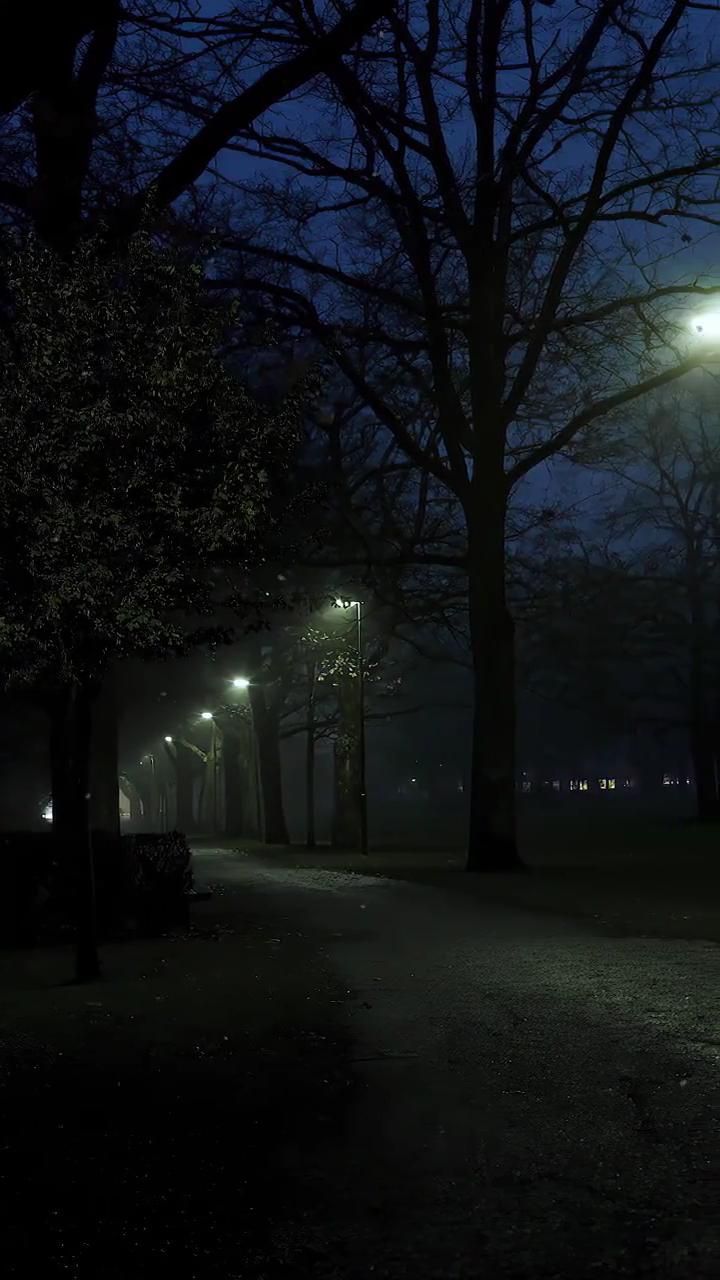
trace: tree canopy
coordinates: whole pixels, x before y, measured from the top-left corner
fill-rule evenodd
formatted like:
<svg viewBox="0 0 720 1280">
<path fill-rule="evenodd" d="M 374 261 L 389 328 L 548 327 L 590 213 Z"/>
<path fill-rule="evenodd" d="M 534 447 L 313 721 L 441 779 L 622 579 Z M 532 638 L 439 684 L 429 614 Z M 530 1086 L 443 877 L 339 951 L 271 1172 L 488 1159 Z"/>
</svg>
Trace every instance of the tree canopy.
<svg viewBox="0 0 720 1280">
<path fill-rule="evenodd" d="M 13 242 L 4 263 L 0 435 L 3 463 L 0 485 L 0 660 L 7 683 L 46 681 L 57 684 L 96 678 L 111 659 L 130 655 L 159 656 L 183 650 L 198 634 L 197 622 L 218 608 L 218 580 L 212 569 L 249 564 L 258 556 L 269 499 L 269 466 L 290 448 L 296 425 L 296 398 L 274 411 L 259 406 L 217 357 L 231 315 L 227 308 L 208 307 L 202 296 L 202 269 L 173 252 L 158 252 L 147 233 L 139 232 L 121 257 L 96 237 L 81 241 L 67 261 L 31 235 Z"/>
</svg>

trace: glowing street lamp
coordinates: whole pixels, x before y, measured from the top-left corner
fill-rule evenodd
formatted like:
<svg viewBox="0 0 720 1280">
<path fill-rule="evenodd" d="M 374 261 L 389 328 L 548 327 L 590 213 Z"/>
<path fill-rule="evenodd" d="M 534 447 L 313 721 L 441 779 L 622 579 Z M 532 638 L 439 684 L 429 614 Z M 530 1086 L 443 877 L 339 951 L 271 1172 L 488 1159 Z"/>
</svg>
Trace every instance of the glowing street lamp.
<svg viewBox="0 0 720 1280">
<path fill-rule="evenodd" d="M 694 335 L 702 341 L 715 342 L 720 341 L 720 311 L 716 310 L 698 314 L 691 319 L 689 328 Z"/>
<path fill-rule="evenodd" d="M 167 743 L 172 743 L 174 738 L 170 735 L 165 735 L 164 740 Z"/>
<path fill-rule="evenodd" d="M 205 721 L 209 721 L 213 719 L 213 713 L 209 711 L 202 711 L 200 714 L 200 718 Z"/>
<path fill-rule="evenodd" d="M 244 690 L 248 688 L 250 684 L 250 682 L 248 678 L 241 676 L 237 676 L 232 681 L 233 687 Z"/>
</svg>

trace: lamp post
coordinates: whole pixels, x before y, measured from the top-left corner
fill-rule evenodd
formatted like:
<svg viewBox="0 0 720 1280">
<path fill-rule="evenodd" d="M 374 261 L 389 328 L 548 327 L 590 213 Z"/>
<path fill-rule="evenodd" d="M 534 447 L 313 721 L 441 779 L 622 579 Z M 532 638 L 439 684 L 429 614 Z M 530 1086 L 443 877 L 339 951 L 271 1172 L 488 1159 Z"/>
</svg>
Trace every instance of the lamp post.
<svg viewBox="0 0 720 1280">
<path fill-rule="evenodd" d="M 159 799 L 156 775 L 156 763 L 154 753 L 149 753 L 142 759 L 150 761 L 150 786 L 149 790 L 153 829 L 160 825 L 159 804 Z"/>
<path fill-rule="evenodd" d="M 210 758 L 212 762 L 212 816 L 213 834 L 218 835 L 218 727 L 214 715 L 211 711 L 201 711 L 200 718 L 204 721 L 211 723 L 211 735 Z"/>
<path fill-rule="evenodd" d="M 715 309 L 702 312 L 692 317 L 690 321 L 690 329 L 698 340 L 716 345 L 720 342 L 720 310 Z"/>
<path fill-rule="evenodd" d="M 358 789 L 360 828 L 360 854 L 368 855 L 368 831 L 367 808 L 365 723 L 363 642 L 362 619 L 362 602 L 358 600 L 336 600 L 336 605 L 343 608 L 355 606 L 356 612 L 356 641 L 358 668 L 358 695 L 359 715 L 358 736 L 359 754 Z"/>
</svg>

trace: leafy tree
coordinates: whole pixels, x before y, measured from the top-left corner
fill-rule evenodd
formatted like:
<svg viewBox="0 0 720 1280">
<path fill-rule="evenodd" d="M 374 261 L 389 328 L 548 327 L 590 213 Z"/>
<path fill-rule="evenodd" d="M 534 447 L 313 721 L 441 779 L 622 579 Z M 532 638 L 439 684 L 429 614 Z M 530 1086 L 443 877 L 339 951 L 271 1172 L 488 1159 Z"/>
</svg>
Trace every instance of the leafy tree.
<svg viewBox="0 0 720 1280">
<path fill-rule="evenodd" d="M 24 229 L 32 226 L 44 241 L 66 255 L 105 218 L 120 243 L 145 219 L 152 189 L 154 225 L 174 245 L 182 228 L 178 209 L 191 226 L 209 224 L 217 158 L 280 101 L 295 95 L 349 51 L 390 6 L 392 0 L 368 0 L 345 6 L 339 17 L 331 5 L 321 21 L 308 25 L 294 0 L 275 6 L 271 22 L 264 4 L 243 0 L 208 13 L 193 0 L 158 5 L 154 0 L 69 0 L 68 4 L 16 9 L 5 26 L 0 54 L 0 222 Z M 93 829 L 118 835 L 117 674 L 111 666 L 105 677 L 94 726 L 92 815 Z"/>
<path fill-rule="evenodd" d="M 78 976 L 89 977 L 98 969 L 93 926 L 92 860 L 88 828 L 89 746 L 94 702 L 108 664 L 131 655 L 156 658 L 176 654 L 216 633 L 207 622 L 222 604 L 214 571 L 226 564 L 248 566 L 259 553 L 269 502 L 269 469 L 281 451 L 289 450 L 296 420 L 297 400 L 272 413 L 259 407 L 216 357 L 231 318 L 226 309 L 209 307 L 203 302 L 201 268 L 172 253 L 158 253 L 145 231 L 133 237 L 122 257 L 97 238 L 83 240 L 68 258 L 57 254 L 32 235 L 9 246 L 3 272 L 2 387 L 0 430 L 3 466 L 0 478 L 0 665 L 6 686 L 42 686 L 55 701 L 54 723 L 64 754 L 67 785 L 53 818 L 76 868 L 84 905 L 78 950 Z"/>
</svg>

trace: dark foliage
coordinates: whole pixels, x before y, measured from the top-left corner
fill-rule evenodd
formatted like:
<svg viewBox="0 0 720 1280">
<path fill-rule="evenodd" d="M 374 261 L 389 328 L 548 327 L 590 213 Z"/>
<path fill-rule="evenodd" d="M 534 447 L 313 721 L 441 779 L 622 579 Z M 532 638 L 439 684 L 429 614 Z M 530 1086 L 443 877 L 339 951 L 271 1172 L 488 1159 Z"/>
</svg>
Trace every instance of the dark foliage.
<svg viewBox="0 0 720 1280">
<path fill-rule="evenodd" d="M 145 933 L 187 922 L 187 896 L 193 886 L 190 849 L 183 834 L 176 831 L 160 834 L 144 833 L 122 836 L 118 842 L 98 837 L 93 841 L 99 928 L 102 937 L 117 937 L 135 929 Z M 71 869 L 64 866 L 52 832 L 19 832 L 0 834 L 0 944 L 5 945 L 27 945 L 64 939 L 73 935 L 75 889 Z"/>
</svg>

